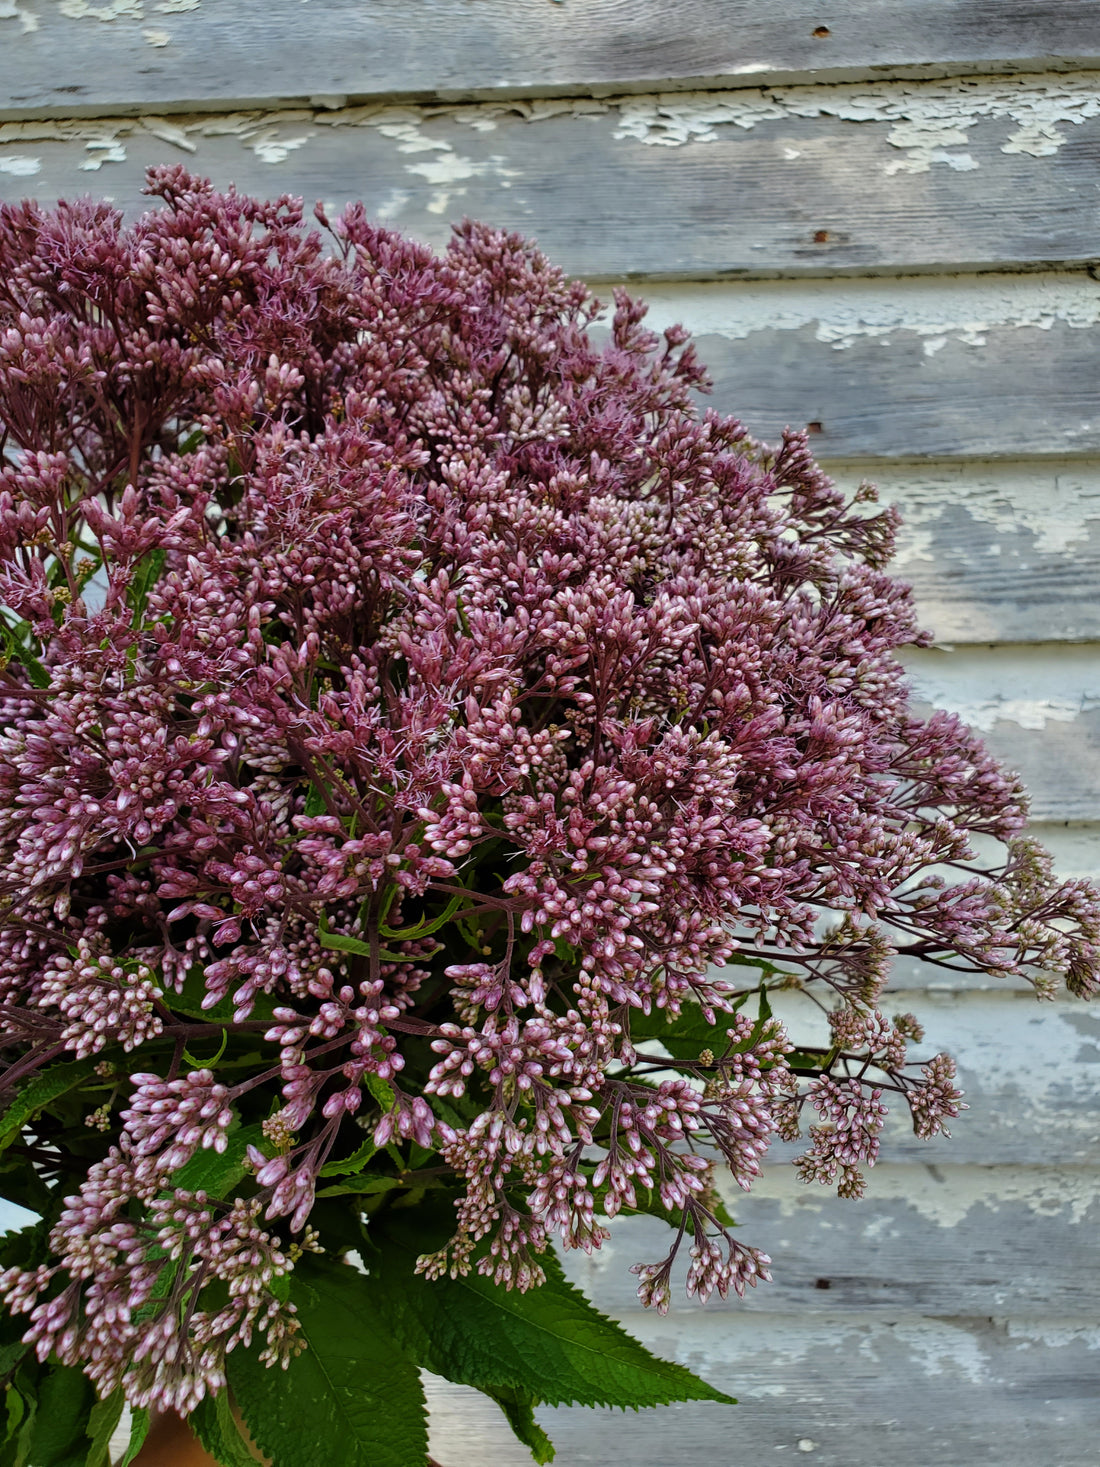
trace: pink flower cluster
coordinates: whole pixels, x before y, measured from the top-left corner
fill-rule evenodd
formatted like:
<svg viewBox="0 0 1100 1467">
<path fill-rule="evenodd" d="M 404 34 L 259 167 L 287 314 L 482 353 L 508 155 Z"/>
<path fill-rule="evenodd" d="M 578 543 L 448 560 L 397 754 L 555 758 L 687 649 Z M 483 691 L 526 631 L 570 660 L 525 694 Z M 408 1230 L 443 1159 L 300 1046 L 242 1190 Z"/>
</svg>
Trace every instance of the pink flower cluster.
<svg viewBox="0 0 1100 1467">
<path fill-rule="evenodd" d="M 905 1068 L 913 1020 L 885 1021 L 877 1007 L 894 955 L 1095 991 L 1100 928 L 1097 892 L 1057 881 L 1026 838 L 1023 791 L 954 717 L 913 715 L 896 649 L 921 641 L 907 591 L 885 573 L 896 522 L 865 488 L 850 503 L 816 467 L 799 432 L 770 447 L 695 400 L 706 379 L 683 330 L 648 331 L 643 306 L 618 293 L 603 345 L 591 333 L 602 307 L 521 239 L 465 223 L 442 256 L 369 223 L 359 207 L 310 234 L 295 200 L 261 203 L 165 168 L 149 181 L 164 206 L 129 227 L 105 204 L 0 210 L 0 590 L 8 649 L 0 684 L 0 968 L 7 1092 L 60 1057 L 142 1052 L 127 1109 L 99 1113 L 100 1158 L 77 1179 L 51 1235 L 56 1264 L 3 1278 L 8 1307 L 30 1310 L 33 1339 L 131 1398 L 185 1408 L 221 1381 L 224 1352 L 259 1330 L 273 1360 L 293 1349 L 294 1320 L 269 1287 L 310 1233 L 317 1184 L 368 1135 L 396 1186 L 419 1171 L 455 1190 L 455 1237 L 422 1270 L 480 1270 L 506 1286 L 534 1286 L 549 1238 L 591 1249 L 620 1210 L 657 1210 L 679 1229 L 669 1259 L 640 1269 L 642 1298 L 667 1308 L 673 1254 L 689 1238 L 691 1293 L 740 1291 L 766 1275 L 767 1257 L 734 1237 L 712 1184 L 716 1157 L 748 1188 L 774 1135 L 795 1136 L 807 1102 L 819 1115 L 801 1171 L 855 1195 L 878 1152 L 885 1096 L 899 1094 L 927 1136 L 960 1108 L 949 1060 Z M 746 1000 L 777 973 L 835 1008 L 833 1046 L 795 1056 L 781 1026 Z M 226 1146 L 240 1122 L 263 1126 L 244 1177 L 223 1197 L 180 1186 L 179 1167 Z M 659 1049 L 659 1024 L 704 1012 L 716 1038 L 684 1060 Z M 983 866 L 971 836 L 999 840 L 1004 859 Z"/>
</svg>

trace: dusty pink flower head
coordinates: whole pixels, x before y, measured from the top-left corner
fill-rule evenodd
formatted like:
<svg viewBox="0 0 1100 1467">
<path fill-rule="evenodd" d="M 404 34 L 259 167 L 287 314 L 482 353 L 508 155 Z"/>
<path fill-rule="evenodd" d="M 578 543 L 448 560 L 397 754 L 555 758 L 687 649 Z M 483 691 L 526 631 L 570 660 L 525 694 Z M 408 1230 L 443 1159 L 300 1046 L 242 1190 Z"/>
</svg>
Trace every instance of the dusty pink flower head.
<svg viewBox="0 0 1100 1467">
<path fill-rule="evenodd" d="M 104 204 L 0 209 L 0 588 L 8 648 L 0 685 L 0 981 L 8 1095 L 59 1060 L 75 1060 L 100 1103 L 75 1137 L 48 1107 L 29 1119 L 29 1140 L 51 1213 L 50 1260 L 3 1276 L 9 1307 L 30 1310 L 32 1339 L 133 1401 L 187 1408 L 224 1380 L 225 1353 L 259 1333 L 273 1361 L 295 1350 L 296 1319 L 277 1283 L 304 1247 L 346 1248 L 333 1209 L 363 1217 L 422 1186 L 454 1201 L 454 1235 L 419 1264 L 429 1276 L 475 1269 L 517 1289 L 539 1284 L 548 1240 L 592 1249 L 618 1212 L 656 1211 L 688 1241 L 690 1293 L 741 1291 L 766 1275 L 767 1257 L 735 1236 L 712 1183 L 716 1160 L 749 1188 L 773 1136 L 795 1137 L 806 1102 L 817 1115 L 800 1171 L 855 1196 L 876 1156 L 887 1102 L 908 1103 L 919 1134 L 934 1135 L 961 1107 L 945 1055 L 907 1069 L 914 1019 L 886 1020 L 878 1007 L 894 954 L 1093 992 L 1100 921 L 1092 888 L 1054 882 L 1045 856 L 1025 838 L 1023 792 L 954 717 L 913 714 L 896 650 L 921 641 L 908 591 L 885 573 L 896 523 L 866 489 L 849 502 L 814 465 L 802 433 L 761 445 L 733 419 L 697 406 L 706 379 L 683 330 L 648 331 L 644 307 L 621 293 L 598 341 L 598 303 L 523 240 L 467 222 L 440 257 L 349 210 L 326 234 L 304 231 L 295 200 L 261 203 L 164 168 L 149 181 L 164 206 L 130 226 Z M 811 987 L 834 1012 L 832 1045 L 794 1053 L 761 987 Z M 666 1308 L 673 1255 L 640 1269 L 645 1300 Z M 379 1185 L 318 1202 L 323 1177 L 360 1176 Z M 1002 855 L 979 862 L 972 837 L 992 837 Z"/>
</svg>

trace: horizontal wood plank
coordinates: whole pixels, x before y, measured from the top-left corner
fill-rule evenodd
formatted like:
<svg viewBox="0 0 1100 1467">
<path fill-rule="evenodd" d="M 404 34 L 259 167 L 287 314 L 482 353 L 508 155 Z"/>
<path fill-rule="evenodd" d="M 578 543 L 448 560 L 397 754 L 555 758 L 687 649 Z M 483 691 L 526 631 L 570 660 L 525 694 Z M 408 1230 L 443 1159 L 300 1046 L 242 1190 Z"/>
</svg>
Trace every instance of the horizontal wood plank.
<svg viewBox="0 0 1100 1467">
<path fill-rule="evenodd" d="M 776 0 L 764 7 L 742 0 L 634 0 L 589 0 L 583 7 L 550 5 L 538 0 L 422 0 L 413 8 L 399 0 L 315 0 L 306 11 L 299 0 L 236 0 L 230 5 L 134 0 L 70 0 L 64 7 L 14 0 L 1 13 L 0 92 L 9 115 L 49 115 L 58 111 L 173 110 L 208 105 L 305 100 L 316 94 L 351 98 L 508 97 L 676 86 L 744 85 L 806 78 L 839 81 L 890 74 L 932 76 L 978 71 L 1043 70 L 1099 64 L 1100 46 L 1089 0 L 1054 0 L 1043 6 L 1018 0 L 854 0 L 826 14 L 814 0 Z"/>
<path fill-rule="evenodd" d="M 788 1315 L 852 1313 L 935 1317 L 1100 1315 L 1100 1280 L 1091 1266 L 1096 1226 L 1100 1219 L 1100 1169 L 949 1166 L 879 1166 L 870 1173 L 866 1198 L 843 1201 L 820 1187 L 801 1184 L 791 1167 L 770 1167 L 748 1195 L 728 1184 L 721 1189 L 738 1222 L 738 1237 L 771 1255 L 773 1280 L 748 1291 L 744 1300 L 711 1298 L 706 1313 Z M 611 1239 L 592 1255 L 566 1254 L 566 1268 L 573 1282 L 618 1318 L 641 1311 L 632 1264 L 662 1261 L 674 1241 L 675 1232 L 654 1218 L 615 1219 Z M 684 1247 L 674 1266 L 671 1311 L 697 1319 L 700 1307 L 686 1295 L 687 1251 Z"/>
<path fill-rule="evenodd" d="M 922 623 L 943 643 L 1042 642 L 1100 640 L 1100 464 L 1094 461 L 1050 463 L 1035 459 L 997 464 L 947 460 L 925 464 L 826 463 L 827 470 L 847 489 L 868 478 L 878 484 L 882 501 L 897 506 L 903 518 L 893 570 L 912 584 Z"/>
<path fill-rule="evenodd" d="M 904 989 L 892 988 L 883 1005 L 887 1013 L 914 1012 L 924 1029 L 924 1042 L 910 1051 L 914 1063 L 945 1051 L 955 1058 L 967 1108 L 950 1126 L 951 1136 L 924 1140 L 914 1137 L 906 1106 L 892 1107 L 883 1134 L 882 1161 L 945 1165 L 1021 1164 L 1094 1165 L 1100 1155 L 1100 1107 L 1096 1104 L 1100 1076 L 1100 1008 L 1068 997 L 1044 1004 L 1026 991 Z M 783 1018 L 795 1043 L 829 1044 L 827 1027 L 807 996 L 794 993 L 774 994 L 776 1012 Z M 767 1154 L 773 1162 L 784 1162 L 804 1151 L 806 1142 L 775 1142 Z"/>
<path fill-rule="evenodd" d="M 806 1461 L 824 1467 L 1035 1467 L 1036 1462 L 1085 1467 L 1094 1462 L 1100 1416 L 1100 1339 L 1094 1318 L 925 1320 L 914 1316 L 889 1321 L 861 1314 L 788 1320 L 711 1312 L 690 1320 L 631 1315 L 628 1326 L 655 1352 L 678 1359 L 741 1401 L 735 1408 L 694 1402 L 640 1413 L 540 1408 L 536 1416 L 558 1446 L 555 1467 L 604 1467 L 613 1462 L 648 1467 L 697 1462 L 726 1467 Z M 512 1439 L 497 1407 L 475 1392 L 428 1377 L 432 1455 L 447 1467 L 529 1467 L 530 1455 Z"/>
<path fill-rule="evenodd" d="M 1100 414 L 1092 388 L 1100 363 L 1100 281 L 1069 272 L 1040 276 L 977 275 L 936 279 L 788 281 L 637 286 L 636 292 L 650 303 L 649 322 L 659 330 L 677 320 L 691 330 L 714 380 L 713 404 L 740 417 L 755 434 L 774 440 L 785 425 L 810 426 L 813 447 L 821 459 L 937 459 L 957 457 L 1009 460 L 1041 455 L 1094 455 L 1100 447 Z"/>
<path fill-rule="evenodd" d="M 921 712 L 933 707 L 955 712 L 982 737 L 1004 764 L 1021 775 L 1031 797 L 1032 819 L 1041 822 L 1087 821 L 1100 817 L 1100 660 L 1094 645 L 1003 645 L 908 651 L 905 655 L 916 705 Z"/>
<path fill-rule="evenodd" d="M 533 235 L 567 270 L 593 278 L 701 279 L 723 277 L 1022 268 L 1097 260 L 1094 175 L 1100 147 L 1100 79 L 1095 71 L 1068 75 L 892 83 L 417 107 L 373 105 L 272 111 L 224 113 L 0 123 L 0 184 L 4 196 L 109 193 L 128 209 L 139 206 L 143 171 L 150 163 L 187 161 L 201 173 L 263 193 L 291 192 L 335 206 L 361 197 L 371 213 L 438 246 L 450 222 L 466 214 Z M 81 51 L 82 76 L 94 71 Z"/>
</svg>

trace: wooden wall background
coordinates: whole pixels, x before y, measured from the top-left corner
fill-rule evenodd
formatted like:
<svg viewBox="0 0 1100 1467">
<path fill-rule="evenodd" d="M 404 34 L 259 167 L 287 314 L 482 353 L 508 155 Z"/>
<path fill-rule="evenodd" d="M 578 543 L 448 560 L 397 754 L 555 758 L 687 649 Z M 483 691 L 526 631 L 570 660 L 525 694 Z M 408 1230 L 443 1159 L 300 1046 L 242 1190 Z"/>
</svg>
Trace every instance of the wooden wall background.
<svg viewBox="0 0 1100 1467">
<path fill-rule="evenodd" d="M 597 282 L 628 281 L 652 302 L 655 324 L 684 319 L 717 374 L 717 402 L 766 436 L 786 423 L 811 423 L 819 455 L 844 482 L 873 477 L 907 514 L 900 570 L 913 581 L 938 645 L 911 660 L 926 701 L 962 710 L 1032 785 L 1036 826 L 1067 873 L 1100 875 L 1100 66 L 1100 18 L 1091 0 L 181 0 L 0 0 L 0 197 L 103 194 L 136 211 L 145 165 L 172 160 L 260 193 L 296 192 L 335 206 L 359 196 L 376 215 L 439 246 L 463 213 L 532 233 L 564 266 Z M 958 1053 L 971 1107 L 951 1143 L 919 1144 L 897 1133 L 862 1205 L 801 1189 L 779 1160 L 738 1210 L 748 1234 L 773 1252 L 777 1282 L 737 1307 L 679 1308 L 663 1322 L 637 1310 L 627 1264 L 651 1253 L 644 1225 L 618 1227 L 615 1244 L 575 1273 L 635 1331 L 741 1397 L 738 1410 L 698 1405 L 639 1415 L 546 1410 L 562 1467 L 615 1461 L 645 1467 L 695 1461 L 747 1467 L 805 1456 L 821 1466 L 1080 1467 L 1100 1461 L 1100 1280 L 1094 1238 L 1100 1215 L 1100 1010 L 915 970 L 899 974 L 899 1007 L 920 1009 L 932 1044 Z M 517 1467 L 527 1460 L 498 1416 L 470 1393 L 435 1382 L 433 1452 L 446 1467 Z"/>
</svg>

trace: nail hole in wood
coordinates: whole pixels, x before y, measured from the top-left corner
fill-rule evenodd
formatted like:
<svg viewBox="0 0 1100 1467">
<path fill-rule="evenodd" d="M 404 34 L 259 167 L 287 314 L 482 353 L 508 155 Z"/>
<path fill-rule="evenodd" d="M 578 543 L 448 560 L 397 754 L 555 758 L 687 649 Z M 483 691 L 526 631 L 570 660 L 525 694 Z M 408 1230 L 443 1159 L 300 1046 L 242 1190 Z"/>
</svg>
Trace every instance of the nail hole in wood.
<svg viewBox="0 0 1100 1467">
<path fill-rule="evenodd" d="M 811 434 L 819 434 L 823 432 L 823 422 L 815 420 L 808 423 L 807 426 L 807 431 Z"/>
<path fill-rule="evenodd" d="M 828 38 L 831 34 L 830 29 L 823 25 L 815 28 L 812 33 L 814 38 L 821 39 Z"/>
<path fill-rule="evenodd" d="M 829 231 L 825 229 L 820 229 L 814 232 L 813 239 L 814 243 L 822 244 L 828 242 L 830 237 Z"/>
<path fill-rule="evenodd" d="M 815 1280 L 814 1287 L 819 1290 L 827 1290 L 831 1288 L 831 1281 L 827 1278 L 819 1278 Z"/>
</svg>

